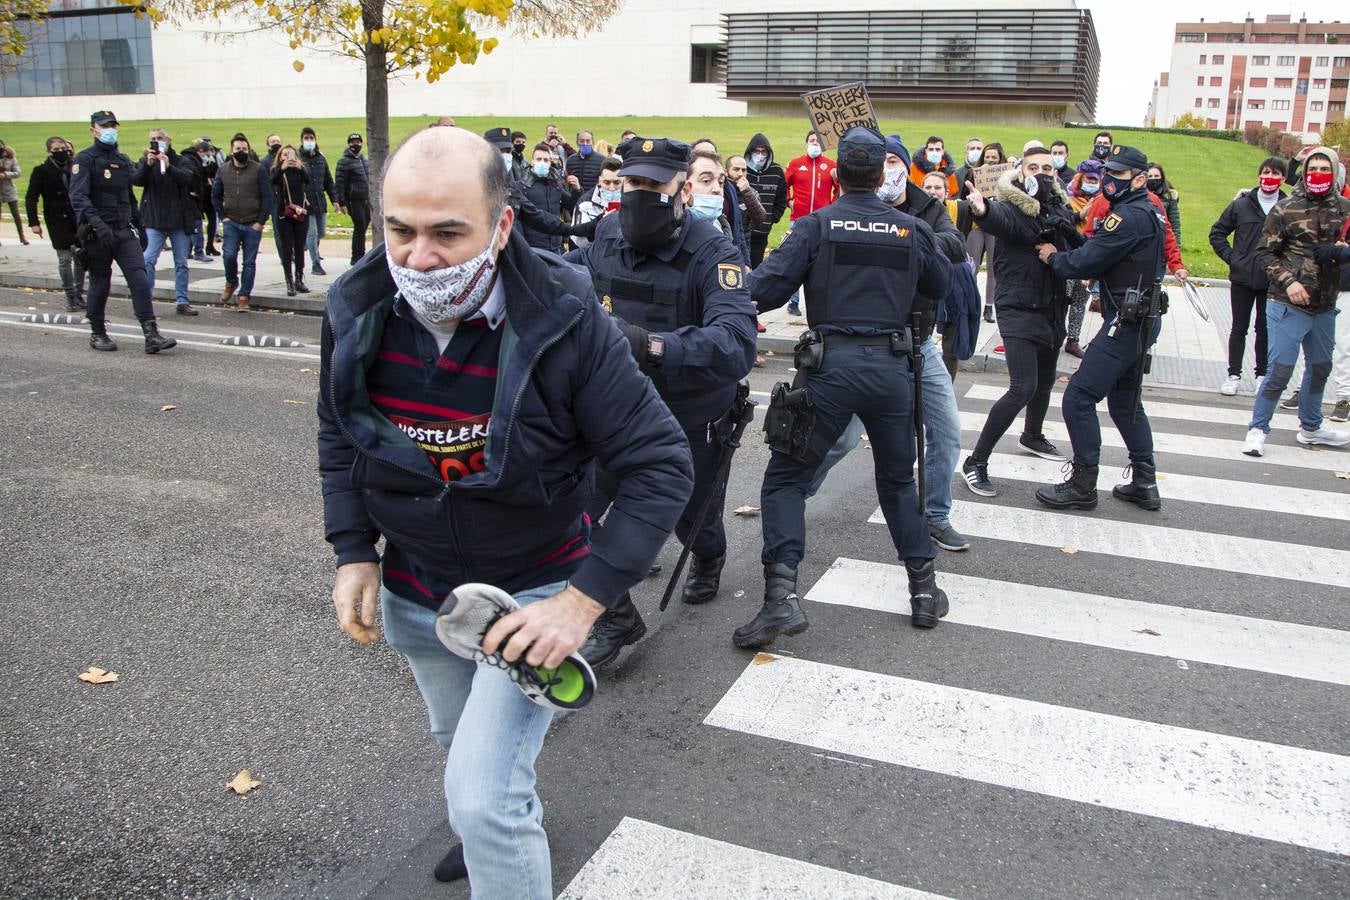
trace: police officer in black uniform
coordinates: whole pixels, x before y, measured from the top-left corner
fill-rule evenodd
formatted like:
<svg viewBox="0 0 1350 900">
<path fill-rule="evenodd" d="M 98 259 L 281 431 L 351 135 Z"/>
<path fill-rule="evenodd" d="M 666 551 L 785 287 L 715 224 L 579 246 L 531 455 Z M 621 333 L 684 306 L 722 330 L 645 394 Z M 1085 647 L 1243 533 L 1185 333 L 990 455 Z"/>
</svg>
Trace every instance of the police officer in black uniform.
<svg viewBox="0 0 1350 900">
<path fill-rule="evenodd" d="M 933 628 L 948 609 L 948 598 L 936 585 L 934 549 L 913 476 L 915 459 L 913 342 L 923 339 L 908 328 L 916 305 L 947 294 L 952 270 L 927 223 L 884 204 L 875 193 L 882 183 L 886 151 L 882 136 L 872 128 L 854 127 L 844 135 L 839 147 L 837 175 L 841 196 L 834 204 L 796 221 L 781 246 L 750 275 L 750 291 L 761 310 L 780 307 L 804 286 L 809 327 L 798 347 L 794 387 L 776 386 L 765 421 L 766 440 L 773 451 L 762 485 L 763 562 L 766 582 L 763 608 L 753 620 L 735 631 L 733 642 L 744 649 L 766 646 L 781 634 L 799 634 L 809 625 L 796 593 L 797 569 L 805 550 L 805 498 L 820 462 L 856 413 L 861 419 L 872 442 L 878 498 L 898 554 L 907 567 L 914 627 Z"/>
<path fill-rule="evenodd" d="M 90 115 L 91 131 L 95 139 L 93 145 L 78 154 L 72 167 L 69 193 L 77 224 L 77 235 L 86 255 L 89 280 L 86 314 L 91 327 L 90 346 L 95 350 L 114 351 L 119 348 L 106 332 L 105 311 L 111 283 L 112 263 L 116 262 L 127 282 L 135 314 L 142 326 L 146 353 L 151 354 L 174 347 L 177 340 L 160 336 L 154 314 L 141 244 L 132 226 L 136 201 L 130 185 L 134 163 L 118 149 L 118 121 L 112 112 L 104 110 Z"/>
<path fill-rule="evenodd" d="M 1097 485 L 1101 435 L 1096 406 L 1105 397 L 1113 421 L 1128 448 L 1133 481 L 1115 487 L 1112 495 L 1152 511 L 1162 507 L 1156 481 L 1152 432 L 1142 404 L 1141 381 L 1147 369 L 1146 357 L 1159 333 L 1167 301 L 1163 291 L 1165 219 L 1150 200 L 1146 182 L 1148 163 L 1144 154 L 1132 146 L 1114 146 L 1105 163 L 1101 190 L 1111 204 L 1111 214 L 1100 223 L 1093 238 L 1075 250 L 1058 252 L 1049 244 L 1038 245 L 1038 252 L 1058 279 L 1100 279 L 1103 324 L 1064 393 L 1062 410 L 1073 450 L 1072 473 L 1066 482 L 1037 490 L 1037 500 L 1055 509 L 1094 509 L 1097 504 Z"/>
<path fill-rule="evenodd" d="M 681 599 L 690 604 L 706 603 L 716 597 L 726 553 L 723 513 L 726 486 L 717 479 L 728 415 L 736 397 L 738 382 L 751 372 L 756 350 L 756 312 L 745 284 L 745 270 L 736 247 L 714 223 L 696 218 L 686 212 L 691 191 L 686 188 L 689 146 L 676 140 L 636 137 L 620 145 L 624 191 L 618 213 L 598 219 L 592 242 L 564 257 L 590 269 L 598 298 L 617 320 L 641 369 L 648 374 L 689 439 L 694 465 L 694 488 L 676 528 L 677 538 L 692 545 L 692 559 Z M 593 666 L 603 665 L 646 632 L 637 608 L 629 601 L 602 614 L 580 654 Z M 603 472 L 595 503 L 588 511 L 595 521 L 608 505 Z M 712 491 L 716 492 L 701 527 L 694 521 Z M 607 521 L 604 528 L 644 528 L 643 523 Z"/>
</svg>

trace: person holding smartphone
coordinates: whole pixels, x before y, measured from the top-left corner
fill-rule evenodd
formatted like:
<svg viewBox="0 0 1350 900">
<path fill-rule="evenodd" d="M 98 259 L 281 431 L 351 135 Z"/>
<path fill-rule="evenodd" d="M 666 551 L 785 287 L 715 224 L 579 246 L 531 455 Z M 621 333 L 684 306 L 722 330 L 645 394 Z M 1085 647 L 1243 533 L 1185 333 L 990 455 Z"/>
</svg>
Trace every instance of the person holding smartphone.
<svg viewBox="0 0 1350 900">
<path fill-rule="evenodd" d="M 573 219 L 573 225 L 586 224 L 619 209 L 623 191 L 623 181 L 619 173 L 622 163 L 618 157 L 611 157 L 605 160 L 595 188 L 588 199 L 577 204 Z M 588 242 L 584 237 L 575 236 L 570 239 L 573 246 L 580 247 L 585 246 Z"/>
</svg>

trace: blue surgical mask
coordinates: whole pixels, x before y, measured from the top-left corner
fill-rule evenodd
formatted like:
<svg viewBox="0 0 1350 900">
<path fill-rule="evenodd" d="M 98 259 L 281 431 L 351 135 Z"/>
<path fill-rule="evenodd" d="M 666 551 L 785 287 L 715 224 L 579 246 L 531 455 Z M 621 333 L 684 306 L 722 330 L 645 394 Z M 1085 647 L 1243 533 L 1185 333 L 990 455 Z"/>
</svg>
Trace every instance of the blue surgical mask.
<svg viewBox="0 0 1350 900">
<path fill-rule="evenodd" d="M 509 152 L 502 154 L 502 160 L 505 170 L 509 173 L 512 169 L 512 157 Z"/>
<path fill-rule="evenodd" d="M 1083 193 L 1090 196 L 1098 193 L 1100 189 L 1100 184 L 1084 181 L 1080 183 L 1080 188 Z"/>
<path fill-rule="evenodd" d="M 535 162 L 532 166 L 533 174 L 538 178 L 544 178 L 548 176 L 551 168 L 550 164 L 547 162 Z"/>
<path fill-rule="evenodd" d="M 584 144 L 579 147 L 579 155 L 583 158 L 589 157 L 593 151 L 593 146 Z"/>
<path fill-rule="evenodd" d="M 723 208 L 723 198 L 719 196 L 703 194 L 695 194 L 689 209 L 694 218 L 709 220 L 715 220 L 721 215 Z"/>
<path fill-rule="evenodd" d="M 944 152 L 940 150 L 928 150 L 925 155 L 928 162 L 933 165 L 939 165 L 943 160 Z"/>
<path fill-rule="evenodd" d="M 106 145 L 115 145 L 118 141 L 118 128 L 107 128 L 99 132 L 97 136 L 98 141 Z"/>
<path fill-rule="evenodd" d="M 312 152 L 316 147 L 316 141 L 307 139 L 302 142 L 302 148 L 303 150 Z"/>
<path fill-rule="evenodd" d="M 1058 154 L 1052 154 L 1051 157 L 1053 167 L 1057 170 L 1063 169 L 1066 164 L 1066 157 Z"/>
<path fill-rule="evenodd" d="M 612 190 L 608 190 L 600 189 L 599 196 L 602 201 L 606 203 L 620 202 L 622 198 L 622 189 Z"/>
</svg>

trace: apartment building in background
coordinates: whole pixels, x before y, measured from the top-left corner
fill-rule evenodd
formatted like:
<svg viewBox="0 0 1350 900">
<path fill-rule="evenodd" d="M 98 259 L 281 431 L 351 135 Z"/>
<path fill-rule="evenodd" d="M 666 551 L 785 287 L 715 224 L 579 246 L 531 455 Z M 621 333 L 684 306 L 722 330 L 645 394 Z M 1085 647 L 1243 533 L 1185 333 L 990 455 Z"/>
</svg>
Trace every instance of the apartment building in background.
<svg viewBox="0 0 1350 900">
<path fill-rule="evenodd" d="M 1350 81 L 1350 23 L 1294 21 L 1289 15 L 1270 15 L 1260 24 L 1250 17 L 1241 22 L 1212 22 L 1180 23 L 1176 26 L 1170 67 L 1155 83 L 1145 125 L 1169 128 L 1182 115 L 1189 112 L 1204 119 L 1210 128 L 1242 130 L 1251 122 L 1316 141 L 1327 123 L 1346 119 L 1347 86 Z"/>
</svg>

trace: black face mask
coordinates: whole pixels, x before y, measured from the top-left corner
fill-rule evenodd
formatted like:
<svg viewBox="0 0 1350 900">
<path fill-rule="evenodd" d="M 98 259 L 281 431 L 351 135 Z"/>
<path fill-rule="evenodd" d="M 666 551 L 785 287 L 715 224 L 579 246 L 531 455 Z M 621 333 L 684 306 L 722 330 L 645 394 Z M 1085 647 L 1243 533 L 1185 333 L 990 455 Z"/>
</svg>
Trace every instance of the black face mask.
<svg viewBox="0 0 1350 900">
<path fill-rule="evenodd" d="M 242 150 L 232 152 L 232 158 L 237 162 L 241 164 L 247 163 L 249 159 L 249 152 Z"/>
<path fill-rule="evenodd" d="M 52 152 L 51 156 L 54 162 L 62 166 L 69 162 L 71 158 L 69 151 L 65 149 L 59 149 Z"/>
<path fill-rule="evenodd" d="M 513 151 L 513 155 L 518 158 L 522 158 L 524 153 L 525 145 L 523 144 L 515 144 Z"/>
<path fill-rule="evenodd" d="M 359 156 L 362 148 L 362 144 L 348 144 L 348 151 L 354 156 Z"/>
<path fill-rule="evenodd" d="M 1163 188 L 1163 180 L 1151 178 L 1147 180 L 1147 186 L 1150 191 L 1156 194 L 1161 192 Z"/>
<path fill-rule="evenodd" d="M 1110 145 L 1094 145 L 1093 152 L 1093 157 L 1099 160 L 1105 160 L 1110 154 Z"/>
<path fill-rule="evenodd" d="M 669 245 L 678 233 L 682 217 L 678 215 L 678 200 L 674 197 L 649 190 L 631 190 L 623 193 L 619 213 L 621 230 L 624 238 L 637 252 L 648 253 L 657 251 Z"/>
<path fill-rule="evenodd" d="M 281 151 L 282 144 L 273 144 L 269 145 L 269 149 L 270 153 L 274 156 Z"/>
<path fill-rule="evenodd" d="M 1102 188 L 1102 194 L 1107 197 L 1109 203 L 1113 206 L 1135 193 L 1132 187 L 1133 176 L 1117 177 L 1108 172 L 1104 172 L 1101 180 Z"/>
</svg>

